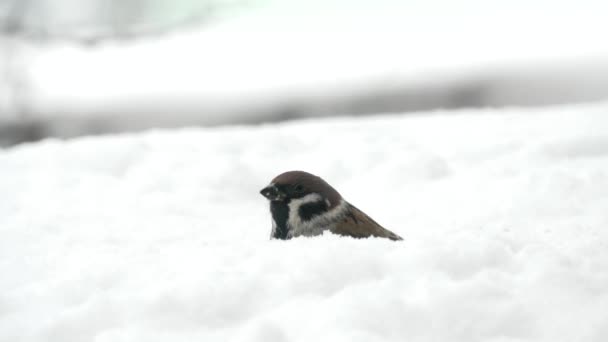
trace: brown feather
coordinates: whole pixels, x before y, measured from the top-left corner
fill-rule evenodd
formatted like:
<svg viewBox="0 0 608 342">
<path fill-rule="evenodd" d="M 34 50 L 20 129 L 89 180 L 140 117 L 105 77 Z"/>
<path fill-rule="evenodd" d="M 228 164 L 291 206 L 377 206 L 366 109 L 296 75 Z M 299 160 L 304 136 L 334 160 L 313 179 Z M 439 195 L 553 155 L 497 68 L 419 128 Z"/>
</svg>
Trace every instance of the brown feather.
<svg viewBox="0 0 608 342">
<path fill-rule="evenodd" d="M 402 238 L 396 234 L 384 228 L 364 213 L 354 206 L 347 202 L 348 208 L 348 213 L 331 229 L 332 233 L 340 235 L 349 236 L 357 238 L 376 237 L 388 238 L 392 240 L 402 240 Z"/>
</svg>

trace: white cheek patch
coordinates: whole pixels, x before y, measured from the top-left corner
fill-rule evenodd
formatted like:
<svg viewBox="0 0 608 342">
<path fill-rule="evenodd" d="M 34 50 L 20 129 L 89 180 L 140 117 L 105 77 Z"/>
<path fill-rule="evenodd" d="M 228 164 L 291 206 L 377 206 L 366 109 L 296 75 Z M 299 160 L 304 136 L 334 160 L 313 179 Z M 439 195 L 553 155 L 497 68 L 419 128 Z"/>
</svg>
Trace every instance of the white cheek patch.
<svg viewBox="0 0 608 342">
<path fill-rule="evenodd" d="M 321 234 L 346 215 L 347 210 L 347 203 L 341 199 L 340 203 L 337 206 L 322 215 L 314 216 L 311 220 L 303 222 L 300 218 L 299 213 L 299 209 L 301 205 L 308 203 L 318 202 L 322 201 L 322 197 L 316 194 L 311 194 L 297 200 L 290 202 L 289 207 L 289 217 L 288 224 L 289 226 L 288 237 L 294 237 L 302 235 L 307 236 L 312 236 Z M 330 201 L 324 200 L 327 204 Z"/>
</svg>

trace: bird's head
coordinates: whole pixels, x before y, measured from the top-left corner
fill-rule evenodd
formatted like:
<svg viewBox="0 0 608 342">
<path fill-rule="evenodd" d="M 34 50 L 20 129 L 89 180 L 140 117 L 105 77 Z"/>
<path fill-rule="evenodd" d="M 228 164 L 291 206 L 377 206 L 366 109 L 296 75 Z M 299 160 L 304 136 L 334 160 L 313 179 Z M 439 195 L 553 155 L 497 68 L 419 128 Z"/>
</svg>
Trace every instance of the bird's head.
<svg viewBox="0 0 608 342">
<path fill-rule="evenodd" d="M 341 195 L 330 185 L 321 178 L 306 172 L 300 171 L 290 171 L 281 174 L 274 178 L 269 185 L 259 192 L 270 201 L 287 202 L 296 199 L 303 199 L 306 197 L 316 197 L 317 199 L 327 203 L 330 208 L 336 206 L 341 201 Z"/>
</svg>

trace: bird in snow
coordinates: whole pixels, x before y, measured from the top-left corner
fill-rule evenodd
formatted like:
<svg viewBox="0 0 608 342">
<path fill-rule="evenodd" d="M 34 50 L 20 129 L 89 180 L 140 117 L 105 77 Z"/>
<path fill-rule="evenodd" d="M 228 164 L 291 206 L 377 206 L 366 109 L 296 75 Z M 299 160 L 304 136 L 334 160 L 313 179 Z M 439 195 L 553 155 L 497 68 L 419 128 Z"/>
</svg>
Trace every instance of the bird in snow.
<svg viewBox="0 0 608 342">
<path fill-rule="evenodd" d="M 270 201 L 270 210 L 272 218 L 272 225 L 271 238 L 284 240 L 300 236 L 315 236 L 327 231 L 340 235 L 358 238 L 375 237 L 387 238 L 393 240 L 403 240 L 400 236 L 384 228 L 359 209 L 349 203 L 330 185 L 321 178 L 303 171 L 290 171 L 281 174 L 274 178 L 268 186 L 259 192 Z"/>
</svg>

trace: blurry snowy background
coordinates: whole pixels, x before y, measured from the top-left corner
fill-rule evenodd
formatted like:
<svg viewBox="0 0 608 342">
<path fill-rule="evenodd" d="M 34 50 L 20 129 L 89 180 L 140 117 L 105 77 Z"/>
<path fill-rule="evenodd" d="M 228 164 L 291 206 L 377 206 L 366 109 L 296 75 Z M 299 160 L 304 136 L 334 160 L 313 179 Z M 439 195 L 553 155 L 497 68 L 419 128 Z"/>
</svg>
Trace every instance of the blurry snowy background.
<svg viewBox="0 0 608 342">
<path fill-rule="evenodd" d="M 235 341 L 450 341 L 608 342 L 608 13 L 605 1 L 477 0 L 375 1 L 301 0 L 0 0 L 0 342 Z M 258 193 L 277 173 L 299 168 L 322 176 L 353 203 L 405 240 L 400 242 L 330 236 L 270 242 L 270 216 L 266 202 Z"/>
<path fill-rule="evenodd" d="M 427 1 L 263 0 L 128 0 L 1 0 L 0 5 L 0 140 L 4 145 L 51 136 L 67 137 L 153 128 L 264 122 L 314 116 L 350 115 L 434 109 L 489 106 L 531 106 L 592 101 L 608 98 L 608 45 L 606 41 L 608 5 L 598 0 L 564 1 L 529 1 L 431 0 Z"/>
</svg>

